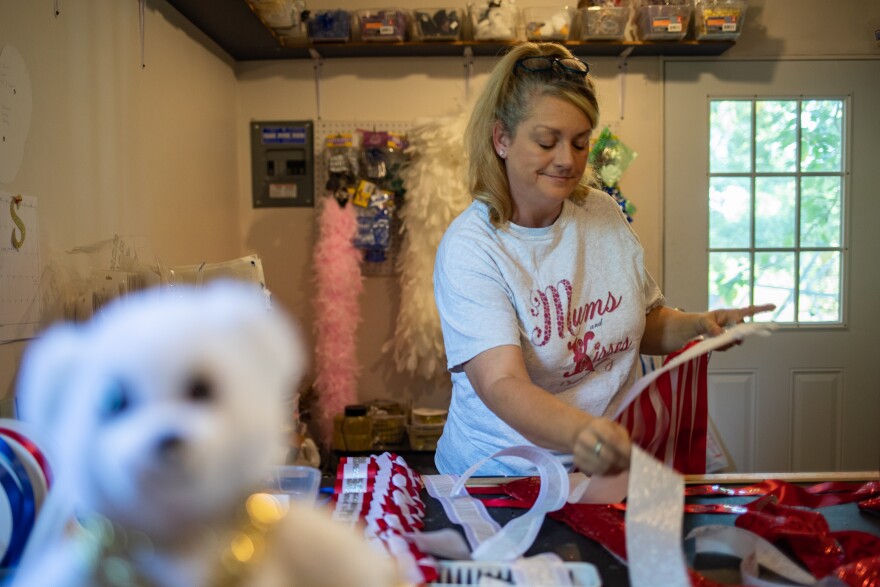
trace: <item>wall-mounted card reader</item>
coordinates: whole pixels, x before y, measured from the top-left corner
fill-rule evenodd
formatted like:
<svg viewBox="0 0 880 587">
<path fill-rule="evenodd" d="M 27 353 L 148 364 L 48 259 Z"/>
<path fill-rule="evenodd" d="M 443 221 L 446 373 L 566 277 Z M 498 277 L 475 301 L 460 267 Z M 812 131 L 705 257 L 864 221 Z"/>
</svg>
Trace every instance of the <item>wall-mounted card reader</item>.
<svg viewBox="0 0 880 587">
<path fill-rule="evenodd" d="M 253 189 L 252 195 L 254 208 L 267 207 L 310 207 L 314 205 L 313 125 L 312 121 L 273 121 L 271 122 L 251 122 L 252 173 Z"/>
</svg>

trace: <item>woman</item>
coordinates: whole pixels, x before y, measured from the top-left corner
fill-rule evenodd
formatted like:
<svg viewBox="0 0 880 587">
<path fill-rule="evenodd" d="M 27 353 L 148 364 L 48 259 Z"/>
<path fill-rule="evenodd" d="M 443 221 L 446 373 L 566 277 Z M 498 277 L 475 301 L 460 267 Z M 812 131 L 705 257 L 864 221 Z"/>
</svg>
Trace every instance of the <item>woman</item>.
<svg viewBox="0 0 880 587">
<path fill-rule="evenodd" d="M 590 136 L 599 118 L 597 100 L 587 64 L 573 57 L 565 47 L 549 43 L 523 43 L 516 46 L 499 61 L 474 109 L 465 137 L 469 156 L 469 182 L 474 201 L 449 227 L 437 252 L 433 284 L 453 385 L 449 417 L 436 451 L 436 466 L 441 473 L 459 474 L 479 460 L 511 445 L 533 444 L 557 451 L 563 461 L 591 474 L 615 473 L 629 467 L 630 443 L 626 429 L 607 418 L 635 379 L 639 354 L 669 354 L 697 336 L 721 334 L 724 326 L 773 307 L 769 306 L 688 314 L 666 307 L 661 292 L 644 267 L 642 247 L 613 198 L 591 187 L 586 171 Z M 532 473 L 519 458 L 496 459 L 479 470 L 488 475 L 523 475 Z"/>
</svg>

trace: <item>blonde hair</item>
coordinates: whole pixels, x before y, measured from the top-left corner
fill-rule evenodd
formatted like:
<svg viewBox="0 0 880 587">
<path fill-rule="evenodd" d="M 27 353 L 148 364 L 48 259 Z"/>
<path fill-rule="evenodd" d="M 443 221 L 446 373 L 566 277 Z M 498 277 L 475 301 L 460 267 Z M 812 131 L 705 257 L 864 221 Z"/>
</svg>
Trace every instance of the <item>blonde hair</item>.
<svg viewBox="0 0 880 587">
<path fill-rule="evenodd" d="M 492 71 L 486 86 L 474 106 L 465 135 L 465 144 L 468 156 L 469 188 L 474 199 L 484 202 L 489 207 L 491 223 L 498 227 L 510 221 L 513 210 L 513 202 L 503 160 L 496 154 L 493 141 L 493 132 L 496 122 L 513 138 L 520 123 L 529 116 L 532 100 L 535 96 L 551 96 L 567 101 L 583 112 L 592 127 L 596 126 L 599 116 L 598 102 L 591 77 L 530 75 L 518 75 L 515 71 L 517 60 L 538 56 L 555 56 L 561 58 L 570 58 L 574 55 L 564 46 L 553 43 L 537 43 L 527 42 L 515 45 L 500 61 Z M 591 186 L 596 185 L 592 171 L 588 170 L 568 199 L 577 204 L 583 203 Z"/>
</svg>

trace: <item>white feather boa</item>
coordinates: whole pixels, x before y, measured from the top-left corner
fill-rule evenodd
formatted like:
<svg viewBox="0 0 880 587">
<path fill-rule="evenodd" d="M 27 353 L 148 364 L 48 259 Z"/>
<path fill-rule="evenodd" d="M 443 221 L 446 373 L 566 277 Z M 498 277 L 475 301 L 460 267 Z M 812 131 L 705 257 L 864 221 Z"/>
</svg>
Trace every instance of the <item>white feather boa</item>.
<svg viewBox="0 0 880 587">
<path fill-rule="evenodd" d="M 401 290 L 401 306 L 397 319 L 394 337 L 383 346 L 383 352 L 392 351 L 397 370 L 430 379 L 445 372 L 445 354 L 439 317 L 433 294 L 433 271 L 436 252 L 443 234 L 453 219 L 472 202 L 467 187 L 467 166 L 463 139 L 469 113 L 467 108 L 459 113 L 418 123 L 408 133 L 411 162 L 401 173 L 406 189 L 406 202 L 400 211 L 403 235 L 398 262 Z"/>
</svg>

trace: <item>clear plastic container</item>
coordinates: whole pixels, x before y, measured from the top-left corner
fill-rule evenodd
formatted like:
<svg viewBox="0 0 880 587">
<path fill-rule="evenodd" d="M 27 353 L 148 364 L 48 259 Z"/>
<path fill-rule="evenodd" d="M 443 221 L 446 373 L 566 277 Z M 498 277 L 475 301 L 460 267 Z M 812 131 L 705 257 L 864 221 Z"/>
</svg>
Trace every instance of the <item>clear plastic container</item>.
<svg viewBox="0 0 880 587">
<path fill-rule="evenodd" d="M 695 0 L 694 15 L 694 24 L 695 36 L 697 40 L 730 40 L 735 39 L 740 35 L 748 6 L 748 0 Z"/>
<path fill-rule="evenodd" d="M 692 9 L 687 0 L 681 0 L 680 3 L 670 1 L 664 4 L 647 2 L 642 2 L 637 9 L 637 20 L 639 36 L 642 40 L 682 40 L 687 35 Z"/>
<path fill-rule="evenodd" d="M 429 41 L 456 41 L 461 39 L 463 26 L 462 10 L 455 8 L 420 8 L 413 10 L 413 19 L 415 23 L 415 35 L 418 40 Z"/>
<path fill-rule="evenodd" d="M 470 5 L 469 8 L 474 40 L 510 41 L 517 38 L 517 28 L 518 14 L 514 3 L 509 0 L 484 0 Z"/>
<path fill-rule="evenodd" d="M 427 424 L 423 425 L 415 424 L 411 424 L 407 426 L 407 430 L 410 448 L 417 451 L 429 451 L 436 450 L 437 443 L 443 431 L 444 424 Z"/>
<path fill-rule="evenodd" d="M 370 418 L 367 414 L 368 410 L 367 406 L 360 404 L 353 404 L 345 406 L 344 417 L 341 424 L 346 450 L 351 451 L 369 451 L 372 447 L 372 422 Z"/>
<path fill-rule="evenodd" d="M 413 408 L 411 411 L 411 419 L 413 424 L 420 425 L 433 425 L 445 423 L 449 411 L 445 409 L 423 408 Z"/>
<path fill-rule="evenodd" d="M 351 21 L 352 17 L 349 11 L 338 9 L 332 9 L 328 10 L 316 10 L 307 21 L 308 25 L 308 36 L 310 41 L 315 42 L 346 42 L 350 40 L 351 36 Z"/>
<path fill-rule="evenodd" d="M 532 41 L 563 41 L 569 38 L 572 21 L 572 11 L 567 7 L 560 7 L 547 6 L 543 7 L 531 7 L 523 8 L 522 13 L 526 38 Z"/>
<path fill-rule="evenodd" d="M 317 495 L 321 476 L 320 470 L 316 468 L 302 465 L 275 466 L 271 476 L 266 481 L 264 489 L 268 493 L 283 496 L 287 498 L 305 501 L 314 501 Z"/>
<path fill-rule="evenodd" d="M 629 6 L 625 4 L 619 6 L 600 2 L 594 5 L 581 8 L 579 12 L 582 40 L 610 40 L 617 41 L 624 40 L 627 23 L 629 19 Z"/>
<path fill-rule="evenodd" d="M 288 28 L 294 26 L 294 9 L 292 0 L 250 0 L 250 4 L 266 25 L 273 28 Z"/>
<path fill-rule="evenodd" d="M 370 417 L 372 425 L 371 429 L 372 433 L 372 444 L 373 448 L 381 448 L 399 445 L 403 443 L 405 439 L 406 425 L 406 416 L 402 414 L 372 414 Z"/>
<path fill-rule="evenodd" d="M 357 13 L 362 41 L 400 42 L 405 40 L 407 27 L 407 14 L 404 10 L 393 8 L 386 8 L 382 9 L 361 9 Z"/>
</svg>

